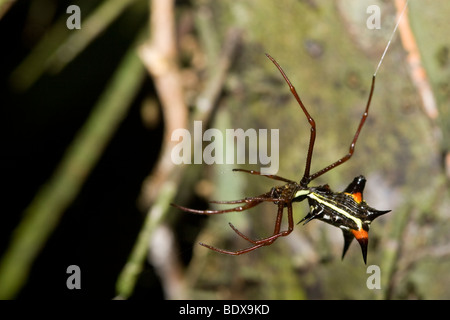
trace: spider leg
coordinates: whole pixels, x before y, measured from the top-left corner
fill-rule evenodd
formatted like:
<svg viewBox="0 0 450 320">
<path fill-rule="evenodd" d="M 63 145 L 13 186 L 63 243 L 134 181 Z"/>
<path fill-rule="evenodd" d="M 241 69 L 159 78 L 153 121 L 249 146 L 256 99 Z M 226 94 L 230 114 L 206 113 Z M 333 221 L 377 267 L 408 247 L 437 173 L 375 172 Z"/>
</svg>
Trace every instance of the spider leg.
<svg viewBox="0 0 450 320">
<path fill-rule="evenodd" d="M 292 206 L 291 204 L 287 205 L 288 215 L 288 229 L 280 232 L 284 205 L 283 203 L 279 203 L 277 216 L 276 223 L 273 235 L 269 237 L 263 239 L 257 240 L 253 240 L 248 237 L 242 233 L 230 223 L 230 227 L 241 237 L 254 245 L 250 247 L 236 251 L 230 251 L 218 248 L 202 243 L 200 245 L 220 253 L 231 255 L 239 255 L 247 253 L 263 246 L 266 246 L 271 244 L 278 238 L 282 236 L 286 236 L 292 232 L 294 224 L 293 221 Z"/>
<path fill-rule="evenodd" d="M 235 200 L 224 200 L 226 201 L 221 200 L 217 201 L 218 200 L 210 201 L 209 202 L 209 203 L 220 204 L 233 204 L 246 203 L 250 203 L 255 201 L 259 201 L 261 202 L 265 201 L 270 202 L 276 202 L 280 200 L 281 199 L 277 198 L 270 197 L 270 192 L 259 196 L 252 197 L 248 197 L 243 199 Z"/>
<path fill-rule="evenodd" d="M 253 240 L 248 237 L 241 232 L 231 223 L 229 223 L 229 226 L 241 237 L 249 242 L 257 245 L 271 240 L 274 236 L 278 237 L 280 236 L 280 232 L 281 224 L 283 213 L 283 205 L 281 202 L 278 206 L 278 209 L 276 221 L 275 228 L 272 236 L 262 239 L 257 240 Z"/>
<path fill-rule="evenodd" d="M 285 182 L 290 183 L 295 183 L 295 182 L 286 178 L 281 177 L 276 175 L 263 175 L 258 171 L 253 170 L 237 169 L 233 169 L 232 171 L 238 172 L 243 172 L 248 173 L 254 175 L 258 175 L 266 177 L 271 179 Z"/>
<path fill-rule="evenodd" d="M 170 205 L 184 211 L 199 214 L 204 214 L 208 215 L 213 214 L 219 214 L 231 212 L 239 212 L 247 210 L 265 201 L 268 202 L 277 202 L 281 199 L 272 197 L 272 192 L 269 192 L 255 197 L 249 197 L 242 199 L 237 200 L 215 201 L 210 201 L 210 203 L 223 204 L 236 204 L 245 203 L 245 205 L 232 208 L 228 209 L 218 210 L 201 210 L 193 209 L 185 207 L 172 203 Z"/>
<path fill-rule="evenodd" d="M 253 207 L 257 205 L 263 201 L 258 199 L 259 200 L 252 201 L 248 201 L 245 205 L 232 208 L 228 209 L 218 210 L 201 210 L 193 209 L 177 205 L 178 204 L 171 203 L 171 207 L 172 206 L 184 211 L 193 213 L 198 214 L 203 214 L 208 215 L 215 214 L 219 214 L 231 212 L 239 212 L 244 211 Z M 237 200 L 236 201 L 232 201 L 228 202 L 225 201 L 217 203 L 243 203 L 246 201 Z M 250 199 L 252 198 L 247 198 Z"/>
<path fill-rule="evenodd" d="M 252 202 L 250 201 L 254 198 L 243 198 L 245 199 L 233 200 L 215 200 L 209 201 L 209 203 L 220 204 L 234 204 L 245 203 Z"/>
<path fill-rule="evenodd" d="M 253 240 L 248 237 L 241 232 L 231 223 L 229 223 L 229 225 L 233 230 L 238 235 L 249 242 L 255 244 L 259 244 L 258 240 Z"/>
<path fill-rule="evenodd" d="M 272 61 L 279 71 L 288 85 L 291 91 L 304 113 L 311 127 L 310 130 L 310 139 L 304 174 L 300 182 L 303 187 L 305 187 L 313 180 L 334 168 L 344 163 L 351 158 L 354 152 L 355 146 L 362 128 L 368 116 L 368 113 L 374 91 L 376 74 L 374 74 L 372 78 L 372 82 L 365 110 L 361 118 L 360 122 L 350 146 L 347 154 L 332 164 L 310 175 L 310 169 L 313 151 L 316 135 L 316 127 L 314 119 L 310 115 L 300 98 L 294 87 L 291 83 L 284 71 L 274 58 L 267 54 L 265 55 Z"/>
<path fill-rule="evenodd" d="M 309 181 L 313 180 L 332 169 L 344 163 L 351 158 L 354 152 L 355 146 L 360 133 L 363 126 L 368 116 L 368 113 L 375 86 L 375 81 L 376 75 L 375 77 L 375 73 L 372 78 L 372 82 L 370 91 L 368 99 L 365 110 L 362 116 L 358 127 L 356 131 L 353 139 L 350 145 L 348 153 L 346 155 L 330 165 L 324 168 L 313 174 L 309 177 Z"/>
<path fill-rule="evenodd" d="M 203 243 L 198 243 L 201 245 L 211 250 L 221 253 L 231 255 L 239 255 L 247 253 L 261 247 L 265 245 L 266 244 L 261 244 L 257 245 L 244 249 L 237 251 L 229 251 L 217 248 Z"/>
<path fill-rule="evenodd" d="M 314 120 L 309 113 L 304 105 L 297 92 L 295 88 L 290 81 L 284 71 L 275 59 L 268 54 L 265 55 L 272 61 L 279 71 L 288 85 L 292 94 L 295 98 L 299 105 L 303 111 L 310 125 L 310 139 L 307 156 L 304 174 L 301 180 L 301 186 L 306 187 L 311 180 L 310 173 L 310 169 L 313 150 L 315 142 L 316 134 L 316 125 Z"/>
</svg>

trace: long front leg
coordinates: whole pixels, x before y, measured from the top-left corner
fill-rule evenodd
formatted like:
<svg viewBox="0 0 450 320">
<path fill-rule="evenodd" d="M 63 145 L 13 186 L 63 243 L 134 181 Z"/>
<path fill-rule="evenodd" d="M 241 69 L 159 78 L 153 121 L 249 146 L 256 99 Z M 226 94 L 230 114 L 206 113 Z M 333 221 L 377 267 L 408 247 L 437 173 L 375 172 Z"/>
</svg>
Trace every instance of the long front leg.
<svg viewBox="0 0 450 320">
<path fill-rule="evenodd" d="M 268 54 L 266 55 L 273 63 L 277 68 L 283 77 L 285 81 L 288 85 L 292 94 L 298 103 L 306 117 L 310 125 L 310 138 L 308 150 L 305 167 L 304 173 L 302 178 L 300 182 L 303 187 L 306 187 L 312 179 L 310 175 L 310 169 L 313 151 L 315 142 L 316 134 L 316 125 L 314 120 L 307 110 L 301 99 L 298 94 L 295 88 L 290 81 L 284 71 L 275 59 Z"/>
<path fill-rule="evenodd" d="M 253 207 L 257 205 L 263 201 L 264 200 L 256 200 L 254 201 L 248 201 L 245 205 L 223 210 L 203 210 L 193 209 L 177 205 L 178 204 L 171 203 L 171 207 L 172 206 L 184 211 L 197 214 L 206 214 L 204 215 L 221 214 L 231 212 L 239 212 L 244 211 Z M 242 203 L 245 201 L 237 200 L 239 201 L 221 202 L 217 202 L 220 203 Z"/>
<path fill-rule="evenodd" d="M 375 85 L 375 81 L 376 75 L 375 77 L 375 73 L 372 78 L 372 82 L 370 91 L 365 110 L 362 116 L 358 127 L 351 143 L 347 154 L 335 162 L 328 166 L 311 175 L 309 180 L 313 180 L 325 173 L 338 166 L 344 163 L 351 158 L 354 152 L 355 146 L 362 128 L 367 118 L 374 90 Z"/>
<path fill-rule="evenodd" d="M 286 178 L 275 175 L 264 175 L 262 174 L 258 171 L 252 170 L 238 169 L 234 169 L 231 171 L 238 172 L 244 172 L 249 174 L 263 176 L 271 179 L 285 182 L 290 183 L 295 183 L 295 182 Z"/>
</svg>

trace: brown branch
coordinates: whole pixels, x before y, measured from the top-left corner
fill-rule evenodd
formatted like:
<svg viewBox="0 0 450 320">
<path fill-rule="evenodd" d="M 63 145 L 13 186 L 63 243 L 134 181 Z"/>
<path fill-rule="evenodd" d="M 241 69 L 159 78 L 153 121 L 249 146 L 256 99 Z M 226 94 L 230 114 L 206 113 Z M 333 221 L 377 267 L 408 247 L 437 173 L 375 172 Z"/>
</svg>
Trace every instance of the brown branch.
<svg viewBox="0 0 450 320">
<path fill-rule="evenodd" d="M 410 73 L 413 82 L 417 89 L 422 100 L 422 106 L 424 111 L 428 118 L 434 121 L 438 118 L 439 114 L 436 101 L 430 84 L 427 75 L 426 71 L 421 62 L 421 56 L 413 33 L 410 26 L 407 11 L 399 25 L 399 31 L 403 46 L 407 53 L 407 61 L 409 65 Z M 448 178 L 450 178 L 450 151 L 446 151 L 445 154 L 444 161 L 445 173 Z M 395 3 L 397 10 L 400 13 L 405 4 L 406 0 L 396 0 Z M 437 126 L 435 130 L 439 130 Z"/>
<path fill-rule="evenodd" d="M 151 3 L 151 38 L 150 42 L 142 45 L 139 51 L 140 56 L 146 67 L 150 75 L 153 77 L 155 86 L 162 105 L 163 115 L 163 119 L 165 126 L 162 148 L 159 159 L 153 170 L 152 174 L 144 181 L 142 191 L 140 202 L 146 207 L 150 205 L 157 195 L 159 186 L 167 179 L 174 166 L 170 156 L 171 151 L 175 144 L 171 139 L 171 134 L 175 129 L 187 127 L 188 114 L 183 91 L 180 71 L 178 66 L 178 62 L 175 29 L 174 0 L 153 0 Z"/>
<path fill-rule="evenodd" d="M 399 25 L 399 31 L 403 47 L 407 53 L 407 61 L 409 66 L 411 78 L 421 97 L 423 108 L 426 114 L 430 119 L 435 120 L 438 116 L 438 111 L 435 98 L 425 70 L 421 62 L 421 56 L 413 33 L 410 26 L 407 10 Z M 396 0 L 395 3 L 398 14 L 402 11 L 405 6 L 406 0 Z"/>
</svg>

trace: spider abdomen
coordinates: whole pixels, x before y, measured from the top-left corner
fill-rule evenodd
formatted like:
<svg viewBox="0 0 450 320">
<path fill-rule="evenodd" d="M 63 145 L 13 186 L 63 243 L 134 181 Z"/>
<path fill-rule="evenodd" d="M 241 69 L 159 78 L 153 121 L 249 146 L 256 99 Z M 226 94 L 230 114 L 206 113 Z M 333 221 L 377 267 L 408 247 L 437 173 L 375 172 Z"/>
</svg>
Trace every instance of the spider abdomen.
<svg viewBox="0 0 450 320">
<path fill-rule="evenodd" d="M 343 257 L 354 237 L 357 239 L 362 248 L 364 261 L 366 261 L 368 238 L 368 233 L 371 222 L 377 217 L 390 211 L 380 211 L 370 207 L 363 199 L 363 192 L 366 180 L 363 176 L 357 176 L 343 192 L 334 192 L 326 185 L 308 188 L 307 192 L 303 191 L 301 194 L 307 197 L 310 208 L 310 212 L 300 221 L 305 224 L 314 219 L 317 219 L 339 228 L 343 231 L 344 239 L 344 246 Z"/>
<path fill-rule="evenodd" d="M 318 219 L 337 227 L 348 229 L 360 229 L 362 226 L 362 221 L 360 217 L 363 215 L 363 211 L 358 203 L 349 196 L 344 193 L 334 193 L 332 192 L 322 193 L 315 191 L 313 191 L 307 195 L 309 205 L 311 210 L 309 214 L 311 219 L 307 220 Z"/>
</svg>

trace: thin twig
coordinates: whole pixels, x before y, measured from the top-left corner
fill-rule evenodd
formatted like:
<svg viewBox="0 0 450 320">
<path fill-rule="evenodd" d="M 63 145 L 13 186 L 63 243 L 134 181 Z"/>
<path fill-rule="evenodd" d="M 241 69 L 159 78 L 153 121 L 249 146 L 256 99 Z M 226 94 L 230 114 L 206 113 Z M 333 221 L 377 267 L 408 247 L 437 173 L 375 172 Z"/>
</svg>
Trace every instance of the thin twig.
<svg viewBox="0 0 450 320">
<path fill-rule="evenodd" d="M 117 295 L 116 299 L 126 299 L 130 297 L 134 289 L 138 277 L 143 269 L 144 261 L 148 251 L 149 243 L 158 227 L 159 227 L 164 220 L 170 206 L 169 205 L 176 193 L 177 189 L 176 190 L 177 183 L 169 180 L 164 183 L 161 187 L 159 195 L 154 204 L 149 211 L 143 226 L 139 234 L 133 249 L 127 262 L 118 278 L 116 285 Z M 181 288 L 178 293 L 178 297 L 180 298 L 183 291 Z M 155 267 L 161 267 L 158 263 Z M 167 298 L 173 298 L 173 295 Z"/>
</svg>

